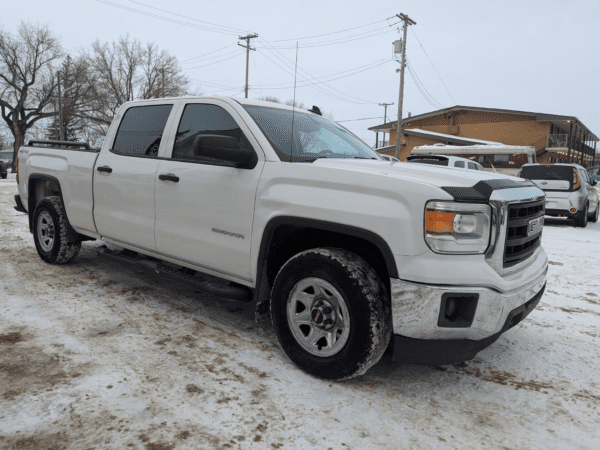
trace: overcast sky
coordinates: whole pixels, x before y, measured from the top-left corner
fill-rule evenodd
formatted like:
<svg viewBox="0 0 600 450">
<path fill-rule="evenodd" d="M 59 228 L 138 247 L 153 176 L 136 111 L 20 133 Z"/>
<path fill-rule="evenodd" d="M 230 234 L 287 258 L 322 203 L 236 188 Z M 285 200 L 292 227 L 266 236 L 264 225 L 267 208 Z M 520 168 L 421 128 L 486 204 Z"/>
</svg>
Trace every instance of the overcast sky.
<svg viewBox="0 0 600 450">
<path fill-rule="evenodd" d="M 415 75 L 422 85 L 420 91 L 408 70 L 405 79 L 404 116 L 409 112 L 415 115 L 458 104 L 472 106 L 522 110 L 576 116 L 596 134 L 600 135 L 599 38 L 597 22 L 600 12 L 600 0 L 560 1 L 410 1 L 396 2 L 303 0 L 294 2 L 265 0 L 244 1 L 146 0 L 30 0 L 21 2 L 4 2 L 0 24 L 5 31 L 15 33 L 21 20 L 47 24 L 60 38 L 65 49 L 75 55 L 95 41 L 110 42 L 127 33 L 145 43 L 151 41 L 177 57 L 183 69 L 198 90 L 207 94 L 244 96 L 245 50 L 237 45 L 239 36 L 256 32 L 260 38 L 252 40 L 250 66 L 250 99 L 272 94 L 283 101 L 293 98 L 295 46 L 299 45 L 296 99 L 309 107 L 315 105 L 328 112 L 372 146 L 376 135 L 366 128 L 382 123 L 384 108 L 377 103 L 395 103 L 388 110 L 388 117 L 397 118 L 399 84 L 398 63 L 393 60 L 392 42 L 400 37 L 396 14 L 405 13 L 418 23 L 408 29 L 407 57 Z"/>
</svg>

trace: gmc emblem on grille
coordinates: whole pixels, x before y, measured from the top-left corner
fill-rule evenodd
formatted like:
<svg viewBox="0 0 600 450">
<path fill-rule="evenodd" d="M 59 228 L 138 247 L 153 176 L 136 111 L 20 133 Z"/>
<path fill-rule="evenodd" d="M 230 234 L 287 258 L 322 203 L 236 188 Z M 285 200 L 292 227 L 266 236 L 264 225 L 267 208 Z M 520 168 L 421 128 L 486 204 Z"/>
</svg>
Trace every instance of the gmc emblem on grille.
<svg viewBox="0 0 600 450">
<path fill-rule="evenodd" d="M 529 221 L 527 231 L 527 235 L 530 236 L 538 233 L 541 232 L 543 226 L 544 220 L 543 216 L 539 218 Z"/>
</svg>

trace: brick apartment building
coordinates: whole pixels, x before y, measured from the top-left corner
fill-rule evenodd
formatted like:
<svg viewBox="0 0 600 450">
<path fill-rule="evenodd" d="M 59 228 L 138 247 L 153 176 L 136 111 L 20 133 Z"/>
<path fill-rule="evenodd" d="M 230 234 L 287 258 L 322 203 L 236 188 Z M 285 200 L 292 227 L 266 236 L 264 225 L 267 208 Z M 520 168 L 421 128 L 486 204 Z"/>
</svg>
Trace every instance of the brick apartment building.
<svg viewBox="0 0 600 450">
<path fill-rule="evenodd" d="M 405 160 L 415 146 L 439 143 L 455 145 L 469 145 L 487 143 L 500 143 L 508 145 L 529 146 L 535 147 L 537 159 L 539 163 L 576 162 L 586 166 L 594 165 L 596 144 L 599 138 L 593 133 L 576 117 L 532 112 L 463 106 L 451 107 L 403 119 L 403 134 L 400 159 Z M 389 122 L 369 128 L 369 130 L 389 133 L 390 146 L 380 149 L 382 154 L 395 155 L 396 131 L 397 122 Z M 495 155 L 489 159 L 480 158 L 485 168 L 487 161 L 497 165 L 509 164 L 509 160 L 505 155 Z M 526 162 L 524 157 L 512 156 L 510 160 L 515 168 Z"/>
</svg>

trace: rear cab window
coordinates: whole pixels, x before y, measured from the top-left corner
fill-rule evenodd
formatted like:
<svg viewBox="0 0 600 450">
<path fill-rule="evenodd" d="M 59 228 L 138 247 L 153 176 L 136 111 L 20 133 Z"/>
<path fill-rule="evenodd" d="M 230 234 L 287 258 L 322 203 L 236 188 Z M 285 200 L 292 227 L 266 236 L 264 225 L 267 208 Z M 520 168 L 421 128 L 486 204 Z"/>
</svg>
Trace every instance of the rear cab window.
<svg viewBox="0 0 600 450">
<path fill-rule="evenodd" d="M 461 168 L 465 168 L 465 164 L 464 161 L 457 161 L 454 163 L 454 167 Z"/>
<path fill-rule="evenodd" d="M 125 113 L 120 123 L 115 138 L 111 152 L 127 156 L 144 156 L 155 157 L 158 155 L 158 151 L 169 116 L 173 108 L 173 104 L 161 105 L 135 106 L 128 109 Z"/>
</svg>

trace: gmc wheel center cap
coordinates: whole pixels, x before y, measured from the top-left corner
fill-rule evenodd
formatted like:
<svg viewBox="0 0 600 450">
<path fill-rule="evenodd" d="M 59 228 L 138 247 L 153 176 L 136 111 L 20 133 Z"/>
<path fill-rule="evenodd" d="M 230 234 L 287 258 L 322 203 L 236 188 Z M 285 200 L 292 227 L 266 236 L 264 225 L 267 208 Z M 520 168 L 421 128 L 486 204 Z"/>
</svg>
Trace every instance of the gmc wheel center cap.
<svg viewBox="0 0 600 450">
<path fill-rule="evenodd" d="M 322 299 L 319 299 L 312 305 L 310 314 L 312 322 L 320 328 L 327 329 L 332 328 L 336 321 L 336 316 L 335 311 L 332 304 L 327 301 Z"/>
</svg>

